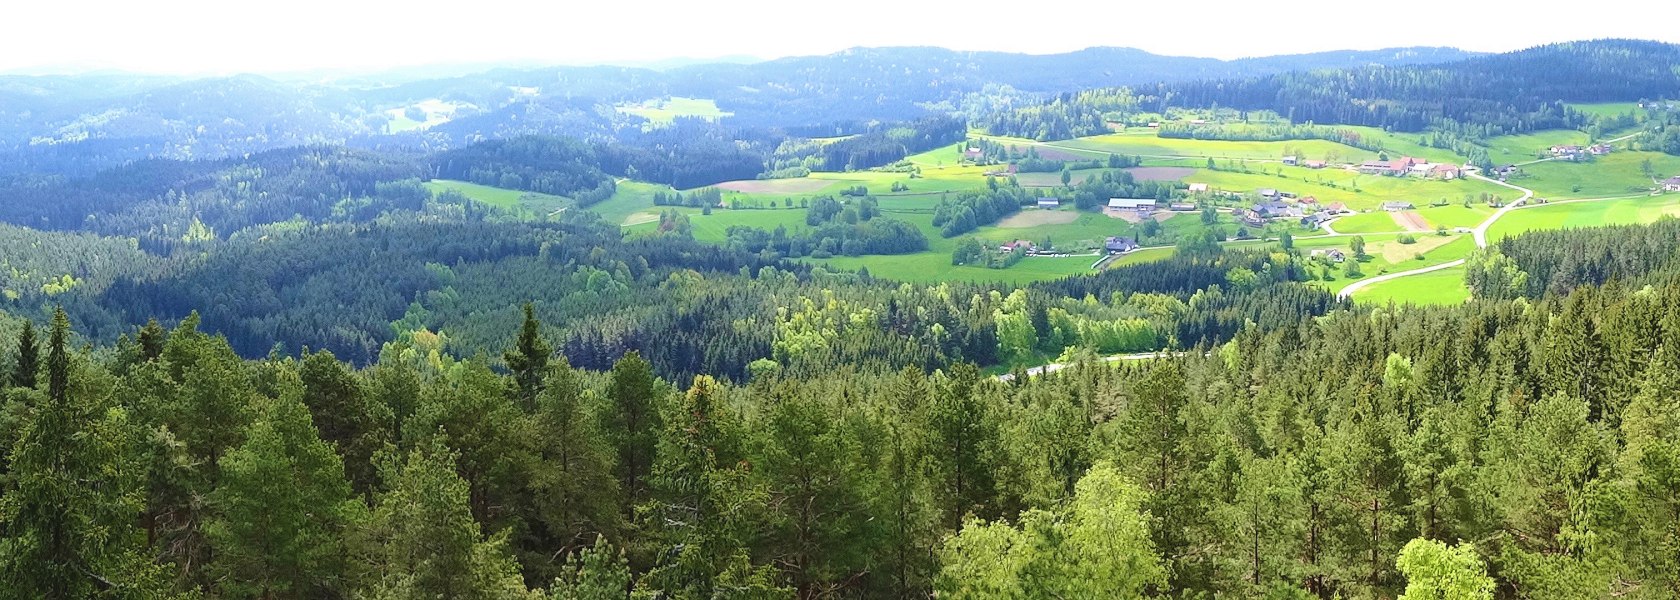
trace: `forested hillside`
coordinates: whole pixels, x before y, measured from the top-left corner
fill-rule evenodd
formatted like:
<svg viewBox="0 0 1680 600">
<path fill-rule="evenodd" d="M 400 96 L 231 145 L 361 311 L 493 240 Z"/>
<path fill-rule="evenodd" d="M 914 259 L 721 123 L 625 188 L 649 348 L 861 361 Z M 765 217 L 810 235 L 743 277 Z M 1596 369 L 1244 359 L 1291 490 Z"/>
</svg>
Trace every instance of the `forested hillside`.
<svg viewBox="0 0 1680 600">
<path fill-rule="evenodd" d="M 278 353 L 248 362 L 193 316 L 170 329 L 148 324 L 107 352 L 79 352 L 64 314 L 22 342 L 8 329 L 7 367 L 0 556 L 6 597 L 86 596 L 107 585 L 149 596 L 278 597 L 622 597 L 626 588 L 667 597 L 1035 597 L 1051 589 L 1077 597 L 1217 595 L 1281 597 L 1391 597 L 1452 579 L 1503 598 L 1668 597 L 1679 592 L 1680 435 L 1669 364 L 1680 359 L 1679 286 L 1586 288 L 1565 295 L 1436 309 L 1347 310 L 1270 326 L 1247 325 L 1228 343 L 1200 346 L 1177 358 L 1112 365 L 1083 359 L 1055 376 L 1000 382 L 958 363 L 935 371 L 862 368 L 847 358 L 795 372 L 772 360 L 754 362 L 747 382 L 735 386 L 704 375 L 664 381 L 636 352 L 616 358 L 606 371 L 578 370 L 550 354 L 557 347 L 530 310 L 497 335 L 504 370 L 440 353 L 426 334 L 389 344 L 371 366 L 352 368 L 328 352 Z"/>
</svg>

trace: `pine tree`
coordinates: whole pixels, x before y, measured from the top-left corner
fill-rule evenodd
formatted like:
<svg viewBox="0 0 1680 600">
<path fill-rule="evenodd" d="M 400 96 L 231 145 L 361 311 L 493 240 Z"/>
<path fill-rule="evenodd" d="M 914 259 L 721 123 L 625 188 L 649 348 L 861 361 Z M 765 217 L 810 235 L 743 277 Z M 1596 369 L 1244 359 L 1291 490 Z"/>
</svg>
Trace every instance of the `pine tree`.
<svg viewBox="0 0 1680 600">
<path fill-rule="evenodd" d="M 615 448 L 617 459 L 616 471 L 625 500 L 624 515 L 632 515 L 635 506 L 646 499 L 648 474 L 652 467 L 661 421 L 655 394 L 655 381 L 651 365 L 636 352 L 631 351 L 613 365 L 606 394 L 610 405 L 604 416 L 604 432 Z"/>
<path fill-rule="evenodd" d="M 153 361 L 161 357 L 167 338 L 167 333 L 154 318 L 149 320 L 139 332 L 137 339 L 142 359 L 146 361 Z"/>
<path fill-rule="evenodd" d="M 342 595 L 348 591 L 345 579 L 347 554 L 343 536 L 364 510 L 345 479 L 342 462 L 331 446 L 318 437 L 307 408 L 294 397 L 265 402 L 241 444 L 221 458 L 221 482 L 209 499 L 213 512 L 204 527 L 214 549 L 214 569 L 222 597 L 243 598 L 311 598 Z"/>
<path fill-rule="evenodd" d="M 580 376 L 562 358 L 550 370 L 549 377 L 537 399 L 536 412 L 533 418 L 537 460 L 530 462 L 533 473 L 529 476 L 536 519 L 544 525 L 549 543 L 542 546 L 548 555 L 554 546 L 566 551 L 586 547 L 590 534 L 618 532 L 622 524 L 619 513 L 619 484 L 612 472 L 612 453 L 595 422 L 591 420 Z"/>
<path fill-rule="evenodd" d="M 11 379 L 11 385 L 15 387 L 32 388 L 36 385 L 39 366 L 39 349 L 33 325 L 30 321 L 25 321 L 19 338 L 14 372 Z"/>
<path fill-rule="evenodd" d="M 627 561 L 621 551 L 615 549 L 603 538 L 598 538 L 593 546 L 583 548 L 568 558 L 560 576 L 556 578 L 550 590 L 550 600 L 624 600 L 631 585 L 631 575 Z"/>
<path fill-rule="evenodd" d="M 534 305 L 528 302 L 523 307 L 524 319 L 514 347 L 504 353 L 503 358 L 514 378 L 517 388 L 516 396 L 522 409 L 528 412 L 535 410 L 538 396 L 541 392 L 552 350 L 542 337 L 539 323 L 534 314 Z"/>
<path fill-rule="evenodd" d="M 444 598 L 467 600 L 500 600 L 538 597 L 525 589 L 516 560 L 506 551 L 506 533 L 485 537 L 469 511 L 467 482 L 455 475 L 455 454 L 435 439 L 426 446 L 409 452 L 401 465 L 392 465 L 383 475 L 391 488 L 379 497 L 361 539 L 363 567 L 369 578 L 361 587 L 358 596 L 371 599 Z"/>
</svg>

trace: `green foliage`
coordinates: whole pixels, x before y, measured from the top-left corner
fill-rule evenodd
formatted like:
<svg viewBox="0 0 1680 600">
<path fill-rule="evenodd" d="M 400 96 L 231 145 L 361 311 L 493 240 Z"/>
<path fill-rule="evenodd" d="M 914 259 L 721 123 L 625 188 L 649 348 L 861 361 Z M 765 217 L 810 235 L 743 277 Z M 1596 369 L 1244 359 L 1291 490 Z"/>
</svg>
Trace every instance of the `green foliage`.
<svg viewBox="0 0 1680 600">
<path fill-rule="evenodd" d="M 306 598 L 342 594 L 349 590 L 347 532 L 361 523 L 366 507 L 353 495 L 340 458 L 317 435 L 307 408 L 295 397 L 264 401 L 241 443 L 220 459 L 221 480 L 208 500 L 213 512 L 203 527 L 214 552 L 219 593 L 227 597 L 254 598 Z"/>
<path fill-rule="evenodd" d="M 1450 547 L 1438 541 L 1420 538 L 1407 543 L 1400 553 L 1397 565 L 1408 581 L 1405 591 L 1398 599 L 1403 600 L 1489 600 L 1493 598 L 1494 580 L 1486 575 L 1486 569 L 1472 545 L 1466 543 Z"/>
<path fill-rule="evenodd" d="M 485 537 L 469 511 L 468 482 L 455 475 L 455 454 L 436 441 L 427 446 L 409 451 L 403 459 L 386 467 L 383 476 L 391 488 L 378 496 L 367 525 L 360 533 L 360 561 L 369 578 L 356 595 L 372 599 L 431 597 L 495 600 L 532 597 L 519 577 L 518 565 L 507 551 L 505 533 Z"/>
<path fill-rule="evenodd" d="M 1099 464 L 1081 479 L 1071 504 L 1066 509 L 1053 512 L 1034 510 L 1021 514 L 1019 529 L 1004 523 L 969 522 L 942 547 L 941 558 L 945 564 L 936 586 L 942 598 L 1031 598 L 1044 597 L 1111 598 L 1138 597 L 1166 580 L 1166 571 L 1150 540 L 1149 515 L 1143 508 L 1145 494 L 1109 464 Z"/>
</svg>

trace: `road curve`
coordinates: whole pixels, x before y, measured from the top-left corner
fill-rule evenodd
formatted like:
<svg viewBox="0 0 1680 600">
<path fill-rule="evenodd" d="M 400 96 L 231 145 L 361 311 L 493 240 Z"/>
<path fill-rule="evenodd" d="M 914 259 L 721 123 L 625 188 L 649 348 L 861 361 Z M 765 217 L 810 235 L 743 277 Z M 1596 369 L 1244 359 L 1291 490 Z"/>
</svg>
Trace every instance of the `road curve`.
<svg viewBox="0 0 1680 600">
<path fill-rule="evenodd" d="M 1483 176 L 1478 172 L 1472 171 L 1467 176 L 1497 185 L 1523 192 L 1521 197 L 1504 205 L 1470 231 L 1477 248 L 1484 248 L 1488 246 L 1486 235 L 1492 224 L 1509 212 L 1516 209 L 1533 197 L 1532 190 Z M 1356 282 L 1346 287 L 1337 294 L 1339 298 L 1346 299 L 1362 288 L 1382 282 L 1459 266 L 1466 263 L 1465 258 L 1454 261 L 1402 272 L 1388 274 Z"/>
</svg>

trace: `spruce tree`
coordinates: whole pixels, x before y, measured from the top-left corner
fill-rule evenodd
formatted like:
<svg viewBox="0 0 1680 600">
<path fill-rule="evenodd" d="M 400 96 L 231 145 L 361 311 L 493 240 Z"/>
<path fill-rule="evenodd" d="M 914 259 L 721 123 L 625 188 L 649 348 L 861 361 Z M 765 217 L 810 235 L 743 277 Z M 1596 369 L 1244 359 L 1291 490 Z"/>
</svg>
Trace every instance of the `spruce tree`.
<svg viewBox="0 0 1680 600">
<path fill-rule="evenodd" d="M 25 321 L 19 338 L 15 368 L 11 383 L 15 387 L 32 388 L 36 385 L 39 366 L 39 350 L 35 332 L 31 322 Z"/>
<path fill-rule="evenodd" d="M 102 407 L 99 400 L 69 394 L 68 320 L 61 309 L 55 312 L 49 355 L 52 382 L 49 395 L 32 399 L 39 408 L 25 426 L 14 448 L 9 476 L 10 484 L 0 502 L 0 598 L 65 600 L 98 597 L 151 597 L 161 592 L 160 569 L 143 553 L 145 539 L 136 525 L 142 507 L 141 468 L 133 462 L 127 434 L 131 429 L 123 409 Z"/>
<path fill-rule="evenodd" d="M 552 349 L 541 336 L 540 323 L 535 317 L 533 304 L 528 302 L 523 307 L 524 319 L 514 347 L 503 354 L 503 358 L 513 375 L 517 388 L 517 397 L 520 407 L 528 413 L 534 410 L 546 375 Z"/>
</svg>

